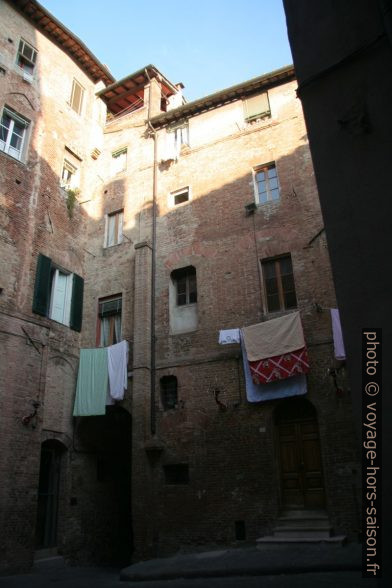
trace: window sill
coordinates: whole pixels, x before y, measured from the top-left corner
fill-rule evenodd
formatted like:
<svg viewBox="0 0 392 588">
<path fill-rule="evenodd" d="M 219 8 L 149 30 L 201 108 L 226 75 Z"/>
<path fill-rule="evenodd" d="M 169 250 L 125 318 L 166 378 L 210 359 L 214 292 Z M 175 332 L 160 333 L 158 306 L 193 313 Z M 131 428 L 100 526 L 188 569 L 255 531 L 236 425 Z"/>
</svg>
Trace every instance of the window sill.
<svg viewBox="0 0 392 588">
<path fill-rule="evenodd" d="M 24 167 L 26 167 L 27 163 L 27 162 L 24 161 L 16 158 L 11 155 L 0 149 L 0 153 L 8 158 L 12 161 L 17 163 L 23 166 Z"/>
<path fill-rule="evenodd" d="M 116 247 L 118 247 L 124 243 L 124 241 L 121 241 L 121 242 L 110 245 L 104 245 L 103 247 L 103 251 L 107 251 L 111 250 Z"/>
<path fill-rule="evenodd" d="M 267 201 L 262 203 L 258 202 L 255 203 L 258 209 L 265 207 L 276 205 L 280 203 L 281 202 L 281 198 L 273 200 L 269 200 Z"/>
</svg>

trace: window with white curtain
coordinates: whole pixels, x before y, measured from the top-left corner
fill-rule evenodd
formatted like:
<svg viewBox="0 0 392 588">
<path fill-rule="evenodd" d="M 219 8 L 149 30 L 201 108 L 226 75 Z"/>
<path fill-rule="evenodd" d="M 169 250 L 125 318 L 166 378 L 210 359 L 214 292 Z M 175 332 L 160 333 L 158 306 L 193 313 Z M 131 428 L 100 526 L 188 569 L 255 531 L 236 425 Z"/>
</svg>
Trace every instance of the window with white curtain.
<svg viewBox="0 0 392 588">
<path fill-rule="evenodd" d="M 123 239 L 123 210 L 120 210 L 107 215 L 106 220 L 106 230 L 105 247 L 109 247 L 120 244 Z"/>
<path fill-rule="evenodd" d="M 52 272 L 51 287 L 51 295 L 49 313 L 49 318 L 65 325 L 69 326 L 70 322 L 70 317 L 73 281 L 73 274 L 65 272 L 57 268 L 53 268 Z"/>
<path fill-rule="evenodd" d="M 117 295 L 112 297 L 100 299 L 99 304 L 98 316 L 99 322 L 99 345 L 103 347 L 109 346 L 117 343 L 122 340 L 122 295 Z"/>
</svg>

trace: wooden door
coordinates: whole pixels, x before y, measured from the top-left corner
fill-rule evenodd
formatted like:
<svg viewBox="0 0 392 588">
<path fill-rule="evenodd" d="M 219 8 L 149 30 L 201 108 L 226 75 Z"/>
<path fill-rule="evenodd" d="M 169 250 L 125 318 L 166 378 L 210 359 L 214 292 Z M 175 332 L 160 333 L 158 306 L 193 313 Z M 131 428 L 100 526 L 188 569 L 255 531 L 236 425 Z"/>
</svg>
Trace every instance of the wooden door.
<svg viewBox="0 0 392 588">
<path fill-rule="evenodd" d="M 311 414 L 300 414 L 296 413 L 294 404 L 292 402 L 293 412 L 285 411 L 278 420 L 277 427 L 279 446 L 282 506 L 286 508 L 322 508 L 325 504 L 325 496 L 323 482 L 318 426 L 316 416 Z"/>
</svg>

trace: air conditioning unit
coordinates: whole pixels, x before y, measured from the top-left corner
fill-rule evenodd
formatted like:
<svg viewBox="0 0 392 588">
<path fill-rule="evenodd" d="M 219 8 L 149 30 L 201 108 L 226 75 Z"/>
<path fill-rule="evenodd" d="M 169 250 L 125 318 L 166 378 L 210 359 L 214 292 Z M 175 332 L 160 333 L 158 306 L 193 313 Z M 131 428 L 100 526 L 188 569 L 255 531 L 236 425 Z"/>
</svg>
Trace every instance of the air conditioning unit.
<svg viewBox="0 0 392 588">
<path fill-rule="evenodd" d="M 33 75 L 25 71 L 23 71 L 23 77 L 24 81 L 25 81 L 31 84 L 33 81 Z"/>
<path fill-rule="evenodd" d="M 247 204 L 246 203 L 245 208 L 246 214 L 247 216 L 254 213 L 257 208 L 257 206 L 255 202 L 252 202 Z"/>
</svg>

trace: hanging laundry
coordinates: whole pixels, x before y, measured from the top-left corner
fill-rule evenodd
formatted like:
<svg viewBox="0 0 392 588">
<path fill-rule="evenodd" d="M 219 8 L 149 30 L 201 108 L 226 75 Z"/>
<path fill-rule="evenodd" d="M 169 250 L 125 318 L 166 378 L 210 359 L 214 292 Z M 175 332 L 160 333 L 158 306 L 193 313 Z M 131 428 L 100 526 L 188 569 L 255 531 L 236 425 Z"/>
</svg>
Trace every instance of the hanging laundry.
<svg viewBox="0 0 392 588">
<path fill-rule="evenodd" d="M 80 359 L 73 416 L 81 416 L 104 415 L 105 409 L 108 386 L 108 371 L 107 348 L 99 348 L 95 349 L 80 349 Z"/>
<path fill-rule="evenodd" d="M 124 397 L 124 390 L 127 389 L 128 379 L 127 375 L 128 353 L 128 342 L 124 340 L 107 348 L 108 360 L 109 389 L 111 398 L 115 400 L 122 400 Z"/>
<path fill-rule="evenodd" d="M 226 345 L 224 344 L 240 343 L 240 331 L 237 327 L 237 329 L 219 330 L 219 344 Z"/>
<path fill-rule="evenodd" d="M 268 384 L 276 380 L 283 380 L 299 374 L 306 374 L 309 370 L 309 361 L 302 328 L 299 311 L 242 329 L 246 352 L 252 377 L 256 383 Z"/>
<path fill-rule="evenodd" d="M 297 375 L 287 379 L 275 381 L 269 384 L 262 385 L 254 382 L 251 372 L 242 336 L 241 333 L 241 346 L 243 362 L 243 366 L 245 379 L 246 395 L 248 402 L 252 403 L 306 394 L 307 390 L 307 383 L 305 375 Z"/>
<path fill-rule="evenodd" d="M 340 318 L 340 314 L 338 309 L 330 309 L 331 314 L 332 326 L 333 337 L 335 358 L 339 360 L 345 360 L 346 358 L 345 350 L 342 332 Z"/>
</svg>

